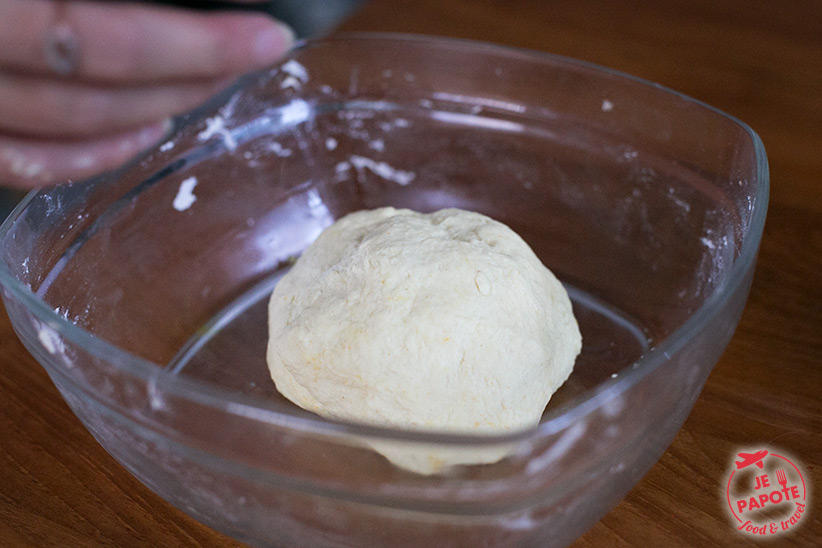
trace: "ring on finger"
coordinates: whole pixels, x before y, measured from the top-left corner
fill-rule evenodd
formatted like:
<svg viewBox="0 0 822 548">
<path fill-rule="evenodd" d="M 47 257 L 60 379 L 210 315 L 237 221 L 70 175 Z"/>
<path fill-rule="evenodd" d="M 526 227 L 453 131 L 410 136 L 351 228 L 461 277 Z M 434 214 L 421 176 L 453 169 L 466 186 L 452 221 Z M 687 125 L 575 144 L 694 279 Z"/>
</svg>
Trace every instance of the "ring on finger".
<svg viewBox="0 0 822 548">
<path fill-rule="evenodd" d="M 52 22 L 46 30 L 43 43 L 45 59 L 49 67 L 59 76 L 69 76 L 76 72 L 79 62 L 79 47 L 77 37 L 66 16 L 65 5 L 62 0 L 53 0 L 53 15 Z"/>
</svg>

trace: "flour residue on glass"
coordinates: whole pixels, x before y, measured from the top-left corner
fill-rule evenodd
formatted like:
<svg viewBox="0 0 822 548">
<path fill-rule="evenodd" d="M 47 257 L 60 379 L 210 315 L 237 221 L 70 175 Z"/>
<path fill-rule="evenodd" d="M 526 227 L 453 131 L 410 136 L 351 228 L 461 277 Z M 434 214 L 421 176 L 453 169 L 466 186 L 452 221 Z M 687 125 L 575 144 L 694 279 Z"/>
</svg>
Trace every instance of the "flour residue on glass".
<svg viewBox="0 0 822 548">
<path fill-rule="evenodd" d="M 295 60 L 293 58 L 281 66 L 281 70 L 287 75 L 280 84 L 283 89 L 288 88 L 292 88 L 297 90 L 301 89 L 303 85 L 307 83 L 309 79 L 309 75 L 307 69 L 302 64 Z"/>
<path fill-rule="evenodd" d="M 44 323 L 40 324 L 36 323 L 38 339 L 41 344 L 48 353 L 52 355 L 61 354 L 65 355 L 65 345 L 59 334 L 51 327 Z"/>
<path fill-rule="evenodd" d="M 338 163 L 335 169 L 337 174 L 343 174 L 348 172 L 352 167 L 360 177 L 367 171 L 371 172 L 381 178 L 403 186 L 410 184 L 417 175 L 413 172 L 397 169 L 385 162 L 379 162 L 367 157 L 352 155 L 347 159 L 349 160 Z"/>
<path fill-rule="evenodd" d="M 218 115 L 206 119 L 206 128 L 198 134 L 198 139 L 201 141 L 206 141 L 215 136 L 219 136 L 223 141 L 227 149 L 232 151 L 236 149 L 237 143 L 231 132 L 226 126 L 225 120 L 222 115 L 218 114 Z"/>
<path fill-rule="evenodd" d="M 277 141 L 273 141 L 269 146 L 269 149 L 276 155 L 280 157 L 290 157 L 293 153 L 292 149 L 284 147 Z"/>
<path fill-rule="evenodd" d="M 177 194 L 173 202 L 174 209 L 181 212 L 190 208 L 197 199 L 193 192 L 194 189 L 198 183 L 197 178 L 192 176 L 182 181 Z"/>
<path fill-rule="evenodd" d="M 311 106 L 304 100 L 300 99 L 296 99 L 279 109 L 280 119 L 280 123 L 283 125 L 295 125 L 304 122 L 310 117 L 311 111 Z"/>
</svg>

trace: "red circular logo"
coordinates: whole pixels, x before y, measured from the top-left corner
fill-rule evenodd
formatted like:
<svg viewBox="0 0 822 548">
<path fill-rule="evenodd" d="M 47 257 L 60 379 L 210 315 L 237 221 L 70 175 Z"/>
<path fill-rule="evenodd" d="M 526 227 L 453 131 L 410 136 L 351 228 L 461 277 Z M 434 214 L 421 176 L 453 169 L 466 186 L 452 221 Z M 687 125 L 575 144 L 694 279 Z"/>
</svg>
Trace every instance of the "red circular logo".
<svg viewBox="0 0 822 548">
<path fill-rule="evenodd" d="M 803 516 L 807 512 L 808 498 L 808 490 L 802 473 L 799 467 L 781 451 L 761 449 L 748 452 L 739 452 L 734 462 L 727 482 L 726 493 L 728 508 L 737 522 L 738 530 L 746 534 L 760 536 L 769 536 L 785 533 L 797 527 Z"/>
</svg>

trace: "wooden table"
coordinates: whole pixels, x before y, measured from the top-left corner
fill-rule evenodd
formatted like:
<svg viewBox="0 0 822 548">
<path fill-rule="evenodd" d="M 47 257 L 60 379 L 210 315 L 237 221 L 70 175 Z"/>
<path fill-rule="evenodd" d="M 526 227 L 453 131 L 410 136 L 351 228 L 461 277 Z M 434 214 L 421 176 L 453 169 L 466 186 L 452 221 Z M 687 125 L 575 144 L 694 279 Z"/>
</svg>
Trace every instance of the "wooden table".
<svg viewBox="0 0 822 548">
<path fill-rule="evenodd" d="M 801 0 L 787 4 L 765 0 L 691 0 L 655 2 L 590 0 L 559 1 L 527 0 L 374 0 L 344 27 L 348 30 L 398 31 L 463 37 L 546 51 L 587 60 L 664 84 L 726 111 L 751 125 L 764 140 L 770 160 L 772 185 L 771 204 L 750 300 L 733 341 L 719 362 L 688 421 L 662 459 L 618 506 L 576 542 L 575 546 L 758 546 L 733 528 L 725 514 L 723 479 L 739 446 L 775 446 L 797 457 L 812 485 L 810 512 L 797 532 L 782 536 L 775 546 L 809 546 L 822 541 L 822 285 L 822 2 Z M 214 547 L 240 546 L 169 506 L 122 469 L 81 426 L 63 402 L 41 368 L 16 339 L 5 315 L 0 314 L 0 546 Z"/>
</svg>

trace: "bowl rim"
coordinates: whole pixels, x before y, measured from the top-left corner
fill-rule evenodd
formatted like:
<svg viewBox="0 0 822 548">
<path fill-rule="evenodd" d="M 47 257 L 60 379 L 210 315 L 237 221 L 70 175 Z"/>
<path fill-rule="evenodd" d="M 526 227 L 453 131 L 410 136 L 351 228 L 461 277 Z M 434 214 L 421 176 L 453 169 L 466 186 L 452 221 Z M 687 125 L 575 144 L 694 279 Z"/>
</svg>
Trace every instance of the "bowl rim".
<svg viewBox="0 0 822 548">
<path fill-rule="evenodd" d="M 162 388 L 165 393 L 222 411 L 279 426 L 317 435 L 406 440 L 433 444 L 482 446 L 534 440 L 560 432 L 601 406 L 603 402 L 619 396 L 654 371 L 685 345 L 740 287 L 755 262 L 764 227 L 769 197 L 769 179 L 768 162 L 763 142 L 753 129 L 732 115 L 663 85 L 590 62 L 547 52 L 467 39 L 418 34 L 371 32 L 354 32 L 296 42 L 294 49 L 276 64 L 283 62 L 302 49 L 334 42 L 352 42 L 377 41 L 397 43 L 437 44 L 498 54 L 525 56 L 533 61 L 580 68 L 647 86 L 717 114 L 743 129 L 752 141 L 755 158 L 755 187 L 751 194 L 754 198 L 750 221 L 741 243 L 740 253 L 723 281 L 697 310 L 674 331 L 614 378 L 607 379 L 543 415 L 543 420 L 533 428 L 498 434 L 458 434 L 439 431 L 414 431 L 290 414 L 279 405 L 263 398 L 228 390 L 204 381 L 171 374 L 160 365 L 131 353 L 95 336 L 58 313 L 11 273 L 4 260 L 0 262 L 0 286 L 22 303 L 35 318 L 87 352 L 116 365 L 118 372 Z M 0 226 L 0 240 L 4 239 L 38 194 L 50 189 L 34 189 L 20 202 Z M 99 182 L 134 166 L 143 158 L 143 154 L 114 171 L 81 181 L 66 183 L 72 185 Z M 59 368 L 40 362 L 46 368 L 78 387 L 84 385 Z M 221 105 L 226 95 L 221 93 L 193 111 L 201 111 Z M 252 77 L 271 68 L 240 78 L 230 89 L 237 90 Z M 104 399 L 95 398 L 96 402 L 110 408 Z"/>
</svg>

